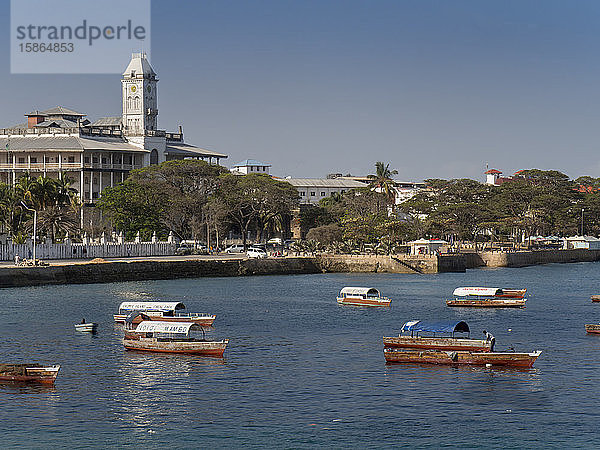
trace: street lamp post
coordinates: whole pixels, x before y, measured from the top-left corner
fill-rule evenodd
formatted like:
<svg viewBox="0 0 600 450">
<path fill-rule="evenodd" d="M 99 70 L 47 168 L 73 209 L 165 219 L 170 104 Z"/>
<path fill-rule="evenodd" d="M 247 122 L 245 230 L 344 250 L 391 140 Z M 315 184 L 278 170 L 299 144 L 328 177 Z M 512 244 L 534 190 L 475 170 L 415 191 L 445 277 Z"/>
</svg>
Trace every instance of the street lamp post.
<svg viewBox="0 0 600 450">
<path fill-rule="evenodd" d="M 23 202 L 21 202 L 22 206 L 26 209 L 30 211 L 33 211 L 34 215 L 33 230 L 33 249 L 32 253 L 33 257 L 33 262 L 35 266 L 36 264 L 36 246 L 37 224 L 37 212 L 34 208 L 30 208 Z"/>
<path fill-rule="evenodd" d="M 581 211 L 581 235 L 584 236 L 584 208 L 582 208 Z"/>
</svg>

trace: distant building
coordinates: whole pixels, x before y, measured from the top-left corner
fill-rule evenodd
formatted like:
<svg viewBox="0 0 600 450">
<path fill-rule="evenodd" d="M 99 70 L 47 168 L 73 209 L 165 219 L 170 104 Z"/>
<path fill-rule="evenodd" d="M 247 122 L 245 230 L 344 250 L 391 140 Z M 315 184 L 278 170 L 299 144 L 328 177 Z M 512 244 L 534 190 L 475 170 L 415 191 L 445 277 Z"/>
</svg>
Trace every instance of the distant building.
<svg viewBox="0 0 600 450">
<path fill-rule="evenodd" d="M 418 240 L 407 242 L 410 247 L 410 254 L 413 255 L 434 254 L 435 253 L 448 244 L 448 242 L 444 240 L 434 240 L 420 239 Z"/>
<path fill-rule="evenodd" d="M 326 178 L 285 178 L 280 181 L 285 181 L 293 185 L 298 191 L 300 198 L 300 204 L 316 204 L 322 199 L 330 196 L 334 193 L 343 194 L 351 189 L 364 188 L 366 184 L 356 181 L 343 178 L 328 179 Z"/>
<path fill-rule="evenodd" d="M 255 160 L 251 159 L 247 159 L 236 164 L 232 167 L 232 173 L 241 175 L 245 175 L 253 173 L 266 174 L 270 174 L 270 169 L 271 165 Z"/>
<path fill-rule="evenodd" d="M 394 203 L 397 205 L 402 203 L 408 200 L 418 193 L 427 188 L 426 182 L 411 182 L 392 180 L 394 185 Z M 367 176 L 349 176 L 343 176 L 338 178 L 357 181 L 361 182 L 364 185 L 369 185 L 374 181 Z M 375 190 L 378 191 L 377 187 Z"/>
<path fill-rule="evenodd" d="M 100 196 L 103 189 L 123 181 L 131 170 L 170 160 L 188 159 L 199 159 L 218 164 L 227 155 L 203 149 L 184 143 L 182 130 L 173 133 L 157 129 L 157 77 L 144 53 L 134 53 L 121 79 L 122 105 L 122 116 L 100 118 L 91 124 L 85 114 L 60 106 L 42 111 L 36 110 L 25 115 L 28 122 L 7 128 L 0 128 L 0 147 L 4 150 L 0 155 L 0 181 L 13 185 L 26 173 L 36 176 L 42 175 L 55 178 L 63 174 L 74 180 L 72 187 L 79 193 L 82 203 L 93 205 Z"/>
<path fill-rule="evenodd" d="M 564 238 L 564 249 L 588 249 L 593 250 L 600 249 L 600 239 L 592 236 L 574 236 L 570 237 Z"/>
</svg>

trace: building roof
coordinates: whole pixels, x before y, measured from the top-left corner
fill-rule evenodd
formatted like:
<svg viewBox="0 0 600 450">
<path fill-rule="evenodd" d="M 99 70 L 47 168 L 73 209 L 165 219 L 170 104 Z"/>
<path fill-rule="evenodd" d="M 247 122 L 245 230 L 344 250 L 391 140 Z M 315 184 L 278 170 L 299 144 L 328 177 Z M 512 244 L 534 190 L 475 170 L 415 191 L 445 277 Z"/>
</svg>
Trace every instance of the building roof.
<svg viewBox="0 0 600 450">
<path fill-rule="evenodd" d="M 486 174 L 502 174 L 502 172 L 496 169 L 490 169 L 483 173 Z"/>
<path fill-rule="evenodd" d="M 48 128 L 52 127 L 59 128 L 73 128 L 77 127 L 77 123 L 69 120 L 63 119 L 47 119 L 33 126 L 40 128 Z"/>
<path fill-rule="evenodd" d="M 113 116 L 109 117 L 103 117 L 98 119 L 92 123 L 91 122 L 90 126 L 95 127 L 99 127 L 120 126 L 122 123 L 122 117 L 120 116 Z"/>
<path fill-rule="evenodd" d="M 0 148 L 6 148 L 10 151 L 26 151 L 30 150 L 49 151 L 72 151 L 95 150 L 125 151 L 132 152 L 148 152 L 148 151 L 128 143 L 125 140 L 117 138 L 100 138 L 82 137 L 74 135 L 47 136 L 33 135 L 14 135 L 9 138 L 5 137 L 0 137 Z"/>
<path fill-rule="evenodd" d="M 337 178 L 335 179 L 311 178 L 285 178 L 281 181 L 285 181 L 296 187 L 314 187 L 337 188 L 345 188 L 349 189 L 356 188 L 364 188 L 365 184 L 357 181 Z"/>
<path fill-rule="evenodd" d="M 125 77 L 131 77 L 132 71 L 137 78 L 139 75 L 143 75 L 143 78 L 152 78 L 156 76 L 156 74 L 147 59 L 146 53 L 132 53 L 132 57 L 127 67 L 122 75 Z"/>
<path fill-rule="evenodd" d="M 66 115 L 79 116 L 83 117 L 87 114 L 80 113 L 61 106 L 56 107 L 52 108 L 42 111 L 36 110 L 24 115 L 27 116 L 39 116 L 60 115 Z"/>
<path fill-rule="evenodd" d="M 227 158 L 228 155 L 205 149 L 182 143 L 167 143 L 166 149 L 166 153 L 172 155 L 180 155 L 194 157 L 204 157 Z"/>
<path fill-rule="evenodd" d="M 233 166 L 235 169 L 235 167 L 256 166 L 262 166 L 271 167 L 271 165 L 252 159 L 247 159 L 238 163 Z"/>
</svg>

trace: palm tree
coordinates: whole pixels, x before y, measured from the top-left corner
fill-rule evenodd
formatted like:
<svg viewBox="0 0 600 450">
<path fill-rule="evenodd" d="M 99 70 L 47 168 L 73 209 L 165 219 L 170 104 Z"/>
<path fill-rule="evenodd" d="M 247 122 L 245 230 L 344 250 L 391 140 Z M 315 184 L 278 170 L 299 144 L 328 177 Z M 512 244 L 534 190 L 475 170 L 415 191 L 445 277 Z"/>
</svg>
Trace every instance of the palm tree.
<svg viewBox="0 0 600 450">
<path fill-rule="evenodd" d="M 392 176 L 398 174 L 398 170 L 390 170 L 389 165 L 379 161 L 375 163 L 376 170 L 376 174 L 372 175 L 368 175 L 368 178 L 372 180 L 370 186 L 382 193 L 388 198 L 389 203 L 393 203 L 394 197 L 395 197 L 394 184 Z"/>
<path fill-rule="evenodd" d="M 68 233 L 76 233 L 79 229 L 79 221 L 76 213 L 70 207 L 61 207 L 52 205 L 39 212 L 38 225 L 39 233 L 51 237 L 53 242 L 55 242 L 57 235 L 65 235 Z"/>
</svg>

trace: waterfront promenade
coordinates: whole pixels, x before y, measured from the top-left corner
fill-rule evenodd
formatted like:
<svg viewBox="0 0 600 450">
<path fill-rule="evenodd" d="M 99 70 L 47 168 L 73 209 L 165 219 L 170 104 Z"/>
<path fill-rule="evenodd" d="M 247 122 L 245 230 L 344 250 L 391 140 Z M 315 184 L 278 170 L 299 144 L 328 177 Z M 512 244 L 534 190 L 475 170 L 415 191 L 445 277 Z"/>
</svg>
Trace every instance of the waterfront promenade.
<svg viewBox="0 0 600 450">
<path fill-rule="evenodd" d="M 56 284 L 99 283 L 186 278 L 250 276 L 255 275 L 280 275 L 334 273 L 406 273 L 429 274 L 452 272 L 464 272 L 468 269 L 507 267 L 520 267 L 553 263 L 591 262 L 600 260 L 600 250 L 573 249 L 569 250 L 508 252 L 492 252 L 438 255 L 397 255 L 385 256 L 363 255 L 332 255 L 294 256 L 260 259 L 250 259 L 240 254 L 131 257 L 120 257 L 88 260 L 76 259 L 49 260 L 47 266 L 16 266 L 11 262 L 0 262 L 0 287 L 17 287 Z"/>
</svg>

